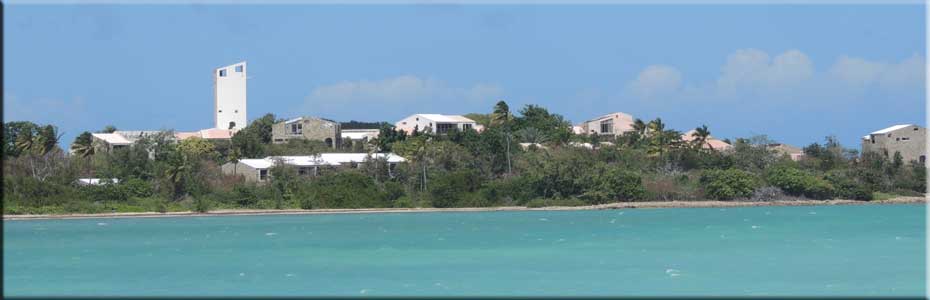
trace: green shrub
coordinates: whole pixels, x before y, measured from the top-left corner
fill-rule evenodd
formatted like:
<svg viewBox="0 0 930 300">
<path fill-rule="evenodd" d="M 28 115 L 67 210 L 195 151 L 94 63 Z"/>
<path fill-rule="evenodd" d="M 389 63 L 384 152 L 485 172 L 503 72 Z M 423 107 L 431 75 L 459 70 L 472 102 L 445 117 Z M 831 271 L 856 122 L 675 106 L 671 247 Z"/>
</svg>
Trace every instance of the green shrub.
<svg viewBox="0 0 930 300">
<path fill-rule="evenodd" d="M 700 183 L 704 189 L 707 196 L 719 200 L 728 200 L 738 198 L 750 198 L 755 190 L 759 185 L 755 176 L 751 173 L 737 169 L 729 169 L 725 170 L 708 170 L 703 172 L 700 179 Z"/>
<path fill-rule="evenodd" d="M 429 181 L 428 186 L 429 197 L 432 205 L 438 208 L 444 208 L 461 206 L 468 195 L 467 194 L 475 191 L 479 187 L 478 176 L 475 172 L 469 170 L 461 170 L 438 175 Z"/>
<path fill-rule="evenodd" d="M 609 167 L 606 171 L 596 176 L 593 185 L 585 190 L 581 197 L 585 201 L 590 204 L 601 204 L 616 201 L 630 201 L 642 199 L 645 194 L 645 189 L 642 182 L 642 178 L 636 173 L 632 172 L 616 167 Z"/>
<path fill-rule="evenodd" d="M 835 190 L 833 186 L 825 180 L 799 169 L 784 167 L 778 167 L 769 171 L 766 178 L 768 183 L 783 190 L 786 194 L 796 196 L 802 196 L 813 199 L 829 199 L 833 197 Z"/>
<path fill-rule="evenodd" d="M 588 204 L 583 201 L 576 198 L 558 199 L 550 199 L 538 198 L 527 202 L 526 207 L 531 208 L 537 208 L 559 206 L 584 206 Z"/>
<path fill-rule="evenodd" d="M 387 201 L 385 195 L 378 187 L 372 178 L 355 171 L 348 171 L 322 176 L 314 180 L 307 188 L 308 199 L 303 199 L 300 202 L 301 207 L 306 209 L 317 208 L 366 208 L 389 207 L 392 205 Z"/>
<path fill-rule="evenodd" d="M 874 191 L 866 184 L 860 183 L 846 173 L 840 171 L 828 172 L 825 178 L 835 189 L 835 196 L 843 199 L 856 200 L 862 200 L 867 201 L 872 199 Z"/>
<path fill-rule="evenodd" d="M 238 184 L 233 187 L 233 194 L 234 200 L 237 205 L 241 207 L 249 207 L 253 206 L 258 203 L 258 196 L 256 190 L 257 189 L 256 185 L 252 184 L 244 185 L 246 184 Z"/>
<path fill-rule="evenodd" d="M 137 178 L 131 178 L 119 184 L 120 188 L 122 188 L 126 196 L 131 197 L 149 197 L 154 193 L 153 188 L 150 182 L 148 181 Z"/>
<path fill-rule="evenodd" d="M 499 205 L 504 205 L 523 204 L 529 201 L 534 195 L 531 182 L 529 178 L 524 176 L 511 176 L 487 182 L 479 191 L 481 197 L 492 203 Z"/>
</svg>

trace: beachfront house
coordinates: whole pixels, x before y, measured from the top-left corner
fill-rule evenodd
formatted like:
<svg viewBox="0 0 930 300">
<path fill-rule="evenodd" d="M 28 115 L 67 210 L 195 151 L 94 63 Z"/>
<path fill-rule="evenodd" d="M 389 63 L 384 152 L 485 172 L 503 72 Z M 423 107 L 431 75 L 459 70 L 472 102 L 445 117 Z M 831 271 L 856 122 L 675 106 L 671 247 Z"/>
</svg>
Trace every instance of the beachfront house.
<svg viewBox="0 0 930 300">
<path fill-rule="evenodd" d="M 320 175 L 322 171 L 329 169 L 346 168 L 359 168 L 373 159 L 383 159 L 388 165 L 389 176 L 393 176 L 393 171 L 398 163 L 407 161 L 402 157 L 391 153 L 322 153 L 317 155 L 307 156 L 272 156 L 256 159 L 243 159 L 225 164 L 221 167 L 224 174 L 229 175 L 242 175 L 247 182 L 265 182 L 271 177 L 270 169 L 279 163 L 295 167 L 300 176 L 315 176 Z"/>
<path fill-rule="evenodd" d="M 614 113 L 608 114 L 589 120 L 585 121 L 580 124 L 573 126 L 573 130 L 575 134 L 592 134 L 618 136 L 626 132 L 633 131 L 634 119 L 632 115 L 621 112 L 616 112 Z"/>
<path fill-rule="evenodd" d="M 900 154 L 905 162 L 916 161 L 920 163 L 926 163 L 926 128 L 911 124 L 901 124 L 875 131 L 862 137 L 862 142 L 861 149 L 863 154 L 871 152 L 876 152 L 892 160 L 896 152 Z"/>
<path fill-rule="evenodd" d="M 289 140 L 300 139 L 318 141 L 324 142 L 329 147 L 336 148 L 341 142 L 341 125 L 337 122 L 327 119 L 308 116 L 303 116 L 273 124 L 272 128 L 273 144 L 287 143 Z"/>
<path fill-rule="evenodd" d="M 480 131 L 484 128 L 475 122 L 475 121 L 460 115 L 424 114 L 414 114 L 403 119 L 395 123 L 396 130 L 404 131 L 408 134 L 412 134 L 415 130 L 421 132 L 429 132 L 435 134 L 443 134 L 451 130 L 463 131 L 470 129 Z"/>
</svg>

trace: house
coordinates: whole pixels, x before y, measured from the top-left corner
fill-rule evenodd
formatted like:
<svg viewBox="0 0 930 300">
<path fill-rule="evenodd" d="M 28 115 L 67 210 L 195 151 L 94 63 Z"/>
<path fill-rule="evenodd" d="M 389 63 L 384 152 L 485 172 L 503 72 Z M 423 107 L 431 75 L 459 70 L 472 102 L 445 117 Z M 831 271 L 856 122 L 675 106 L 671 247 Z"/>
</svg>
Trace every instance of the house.
<svg viewBox="0 0 930 300">
<path fill-rule="evenodd" d="M 92 133 L 92 145 L 96 153 L 103 153 L 130 146 L 132 145 L 132 142 L 121 135 L 116 133 Z"/>
<path fill-rule="evenodd" d="M 222 166 L 223 173 L 229 175 L 243 175 L 248 182 L 266 182 L 270 175 L 270 170 L 277 162 L 296 167 L 299 175 L 306 176 L 314 176 L 319 175 L 321 170 L 328 168 L 359 168 L 370 159 L 385 159 L 389 166 L 388 171 L 392 172 L 398 163 L 407 161 L 402 157 L 391 153 L 322 153 L 317 155 L 307 156 L 271 156 L 259 159 L 242 159 L 237 162 L 229 162 Z"/>
<path fill-rule="evenodd" d="M 769 149 L 776 152 L 777 155 L 782 156 L 788 156 L 792 161 L 798 161 L 802 160 L 805 155 L 802 149 L 791 145 L 780 143 L 774 143 L 767 145 Z"/>
<path fill-rule="evenodd" d="M 705 140 L 705 142 L 702 146 L 702 148 L 707 149 L 711 149 L 719 151 L 725 151 L 732 150 L 733 146 L 721 140 L 715 138 L 709 135 Z M 695 140 L 697 138 L 693 135 L 697 130 L 693 129 L 681 135 L 682 141 L 689 143 Z"/>
<path fill-rule="evenodd" d="M 276 123 L 272 126 L 273 143 L 285 143 L 293 139 L 302 139 L 307 140 L 322 141 L 329 147 L 336 148 L 341 142 L 341 125 L 337 122 L 331 120 L 308 116 L 304 116 Z"/>
<path fill-rule="evenodd" d="M 863 136 L 861 149 L 863 154 L 871 152 L 876 152 L 883 155 L 889 159 L 893 159 L 895 153 L 900 153 L 904 162 L 917 161 L 921 163 L 926 163 L 926 128 L 911 124 L 894 125 L 887 128 L 872 132 L 869 135 Z"/>
<path fill-rule="evenodd" d="M 464 131 L 470 129 L 480 131 L 484 128 L 475 122 L 475 121 L 460 115 L 424 114 L 414 114 L 403 119 L 395 123 L 396 130 L 404 131 L 408 134 L 412 134 L 414 130 L 421 132 L 428 132 L 436 134 L 442 134 L 452 130 Z"/>
<path fill-rule="evenodd" d="M 176 132 L 174 136 L 178 140 L 183 140 L 195 137 L 207 140 L 230 140 L 234 134 L 235 134 L 236 130 L 213 128 L 190 132 Z"/>
<path fill-rule="evenodd" d="M 626 132 L 633 131 L 634 119 L 632 115 L 621 112 L 617 112 L 605 115 L 583 122 L 577 125 L 572 128 L 575 134 L 593 134 L 619 136 Z"/>
<path fill-rule="evenodd" d="M 355 141 L 369 141 L 377 138 L 380 134 L 380 129 L 345 129 L 341 131 L 341 139 L 349 139 Z"/>
</svg>

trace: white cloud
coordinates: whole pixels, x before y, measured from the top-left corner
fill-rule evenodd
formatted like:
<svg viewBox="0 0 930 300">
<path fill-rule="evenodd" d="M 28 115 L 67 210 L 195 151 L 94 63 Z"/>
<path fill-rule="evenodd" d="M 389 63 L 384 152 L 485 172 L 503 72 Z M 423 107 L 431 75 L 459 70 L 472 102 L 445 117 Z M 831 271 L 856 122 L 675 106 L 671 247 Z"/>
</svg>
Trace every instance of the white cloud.
<svg viewBox="0 0 930 300">
<path fill-rule="evenodd" d="M 438 110 L 435 112 L 456 113 L 447 111 L 439 111 L 449 104 L 456 103 L 455 107 L 463 107 L 470 108 L 479 104 L 493 104 L 502 93 L 502 89 L 493 84 L 479 83 L 467 88 L 452 87 L 439 80 L 408 75 L 378 80 L 373 80 L 346 81 L 316 88 L 305 99 L 305 109 L 311 113 L 329 115 L 334 114 L 348 117 L 361 116 L 370 116 L 370 113 L 352 113 L 363 108 L 367 111 L 379 111 L 384 112 Z"/>
<path fill-rule="evenodd" d="M 720 76 L 716 81 L 718 90 L 721 94 L 729 94 L 745 92 L 771 92 L 795 87 L 809 80 L 814 74 L 814 68 L 810 59 L 803 53 L 797 50 L 790 50 L 778 55 L 774 59 L 770 59 L 769 55 L 763 51 L 756 49 L 740 49 L 729 56 Z"/>
<path fill-rule="evenodd" d="M 839 58 L 828 72 L 829 76 L 850 88 L 863 89 L 877 87 L 887 91 L 899 91 L 923 87 L 925 83 L 925 59 L 918 55 L 914 55 L 898 63 L 892 63 L 873 61 L 844 55 Z"/>
<path fill-rule="evenodd" d="M 633 96 L 642 100 L 649 100 L 661 93 L 664 99 L 682 101 L 729 101 L 762 103 L 792 101 L 809 105 L 833 101 L 861 99 L 868 92 L 876 89 L 883 93 L 904 94 L 922 94 L 925 82 L 925 60 L 922 56 L 916 55 L 896 63 L 889 63 L 842 55 L 827 70 L 817 71 L 811 59 L 804 53 L 798 50 L 789 50 L 772 57 L 766 52 L 756 49 L 740 49 L 729 55 L 721 68 L 719 76 L 713 80 L 702 82 L 688 82 L 675 67 L 656 65 L 646 67 L 637 77 L 628 83 L 627 88 Z"/>
<path fill-rule="evenodd" d="M 633 94 L 643 98 L 654 98 L 659 96 L 668 95 L 675 92 L 680 88 L 682 79 L 681 72 L 672 67 L 663 65 L 650 65 L 640 72 L 636 79 L 627 86 Z"/>
</svg>

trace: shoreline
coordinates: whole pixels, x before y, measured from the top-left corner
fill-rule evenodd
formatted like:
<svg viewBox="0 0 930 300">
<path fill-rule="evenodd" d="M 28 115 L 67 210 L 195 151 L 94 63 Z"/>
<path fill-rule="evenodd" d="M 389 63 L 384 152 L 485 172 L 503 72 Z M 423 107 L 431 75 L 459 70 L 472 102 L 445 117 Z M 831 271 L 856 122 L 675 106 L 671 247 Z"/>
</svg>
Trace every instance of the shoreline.
<svg viewBox="0 0 930 300">
<path fill-rule="evenodd" d="M 81 214 L 42 215 L 3 215 L 3 221 L 28 220 L 73 219 L 119 218 L 197 217 L 212 216 L 272 215 L 350 214 L 373 213 L 411 213 L 434 212 L 479 212 L 502 211 L 560 211 L 593 210 L 656 208 L 709 208 L 732 207 L 787 206 L 819 206 L 842 205 L 882 205 L 927 203 L 927 199 L 923 197 L 897 197 L 888 200 L 872 201 L 844 200 L 786 200 L 764 201 L 718 201 L 714 200 L 700 201 L 662 201 L 640 202 L 621 202 L 597 205 L 579 206 L 558 206 L 534 208 L 519 206 L 496 207 L 456 208 L 374 208 L 352 209 L 284 209 L 280 210 L 268 209 L 232 209 L 218 210 L 201 213 L 189 211 L 160 213 L 156 212 Z"/>
</svg>

